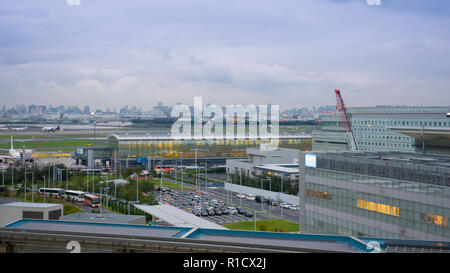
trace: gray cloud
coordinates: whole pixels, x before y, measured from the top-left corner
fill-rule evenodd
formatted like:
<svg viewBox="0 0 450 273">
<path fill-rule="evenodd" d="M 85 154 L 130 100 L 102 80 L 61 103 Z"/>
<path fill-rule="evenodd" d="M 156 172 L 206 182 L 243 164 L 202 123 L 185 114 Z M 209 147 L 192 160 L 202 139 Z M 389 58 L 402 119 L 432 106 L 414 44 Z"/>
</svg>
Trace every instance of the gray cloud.
<svg viewBox="0 0 450 273">
<path fill-rule="evenodd" d="M 244 1 L 190 0 L 143 1 L 83 0 L 81 6 L 69 6 L 63 1 L 28 1 L 5 1 L 0 8 L 0 92 L 4 104 L 29 103 L 76 104 L 104 107 L 118 107 L 125 104 L 149 108 L 158 101 L 193 103 L 193 96 L 202 95 L 205 102 L 220 104 L 229 103 L 273 103 L 285 108 L 303 105 L 334 104 L 333 90 L 341 87 L 348 105 L 401 104 L 450 104 L 442 99 L 447 97 L 450 85 L 449 72 L 450 42 L 449 17 L 442 12 L 449 9 L 450 4 L 445 1 L 427 1 L 427 7 L 420 0 L 398 1 L 384 0 L 381 7 L 368 6 L 364 0 L 333 1 L 327 0 Z"/>
</svg>

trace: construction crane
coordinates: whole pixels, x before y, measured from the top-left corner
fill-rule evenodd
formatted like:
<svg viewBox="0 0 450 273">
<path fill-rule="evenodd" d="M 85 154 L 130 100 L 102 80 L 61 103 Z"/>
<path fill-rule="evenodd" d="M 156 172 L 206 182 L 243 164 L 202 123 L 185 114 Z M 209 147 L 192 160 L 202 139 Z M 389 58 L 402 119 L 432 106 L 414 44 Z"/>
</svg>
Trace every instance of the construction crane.
<svg viewBox="0 0 450 273">
<path fill-rule="evenodd" d="M 350 151 L 357 151 L 358 149 L 357 143 L 355 138 L 354 135 L 349 114 L 345 105 L 343 99 L 339 90 L 335 88 L 335 92 L 337 101 L 337 109 L 340 115 L 342 122 L 342 124 L 346 132 L 347 137 L 349 145 Z"/>
</svg>

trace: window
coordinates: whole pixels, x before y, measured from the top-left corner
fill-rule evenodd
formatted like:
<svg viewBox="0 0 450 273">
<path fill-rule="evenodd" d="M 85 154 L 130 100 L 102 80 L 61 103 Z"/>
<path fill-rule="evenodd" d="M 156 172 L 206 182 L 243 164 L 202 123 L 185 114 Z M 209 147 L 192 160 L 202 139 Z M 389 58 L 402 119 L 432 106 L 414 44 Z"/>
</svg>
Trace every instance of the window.
<svg viewBox="0 0 450 273">
<path fill-rule="evenodd" d="M 33 211 L 23 211 L 23 217 L 21 218 L 38 219 L 43 219 L 43 212 Z"/>
<path fill-rule="evenodd" d="M 59 208 L 58 210 L 50 211 L 49 214 L 49 220 L 59 220 L 59 219 L 61 215 L 61 211 Z"/>
<path fill-rule="evenodd" d="M 373 202 L 362 200 L 357 200 L 357 207 L 371 211 L 373 211 L 381 213 L 395 216 L 399 216 L 399 208 L 397 207 L 384 204 L 381 204 Z"/>
<path fill-rule="evenodd" d="M 421 213 L 421 220 L 426 223 L 434 224 L 434 225 L 447 227 L 448 225 L 448 218 L 446 217 L 441 216 L 437 215 Z"/>
</svg>

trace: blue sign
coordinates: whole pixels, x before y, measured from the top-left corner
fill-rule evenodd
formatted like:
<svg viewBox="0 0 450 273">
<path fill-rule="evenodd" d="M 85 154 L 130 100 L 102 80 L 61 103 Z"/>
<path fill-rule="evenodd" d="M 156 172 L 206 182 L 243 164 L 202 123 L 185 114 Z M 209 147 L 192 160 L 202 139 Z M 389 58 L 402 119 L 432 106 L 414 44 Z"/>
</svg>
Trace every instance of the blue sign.
<svg viewBox="0 0 450 273">
<path fill-rule="evenodd" d="M 137 163 L 139 163 L 143 164 L 148 162 L 147 157 L 137 157 L 136 159 Z"/>
</svg>

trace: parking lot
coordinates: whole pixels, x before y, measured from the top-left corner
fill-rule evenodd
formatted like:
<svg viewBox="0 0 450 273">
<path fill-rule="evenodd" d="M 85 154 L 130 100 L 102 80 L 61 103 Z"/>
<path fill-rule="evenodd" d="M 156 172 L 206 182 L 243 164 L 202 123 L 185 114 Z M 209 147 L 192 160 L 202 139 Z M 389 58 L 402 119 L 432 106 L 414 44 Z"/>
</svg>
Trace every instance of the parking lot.
<svg viewBox="0 0 450 273">
<path fill-rule="evenodd" d="M 215 223 L 222 225 L 228 224 L 234 222 L 255 220 L 268 219 L 259 213 L 255 215 L 252 211 L 236 206 L 227 203 L 221 200 L 216 199 L 207 193 L 190 191 L 192 192 L 180 192 L 170 189 L 163 188 L 160 190 L 154 191 L 155 199 L 161 204 L 168 204 L 179 208 L 185 211 L 206 219 Z"/>
</svg>

